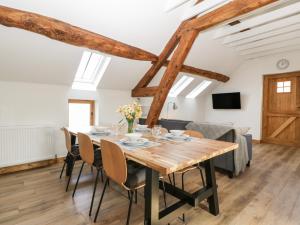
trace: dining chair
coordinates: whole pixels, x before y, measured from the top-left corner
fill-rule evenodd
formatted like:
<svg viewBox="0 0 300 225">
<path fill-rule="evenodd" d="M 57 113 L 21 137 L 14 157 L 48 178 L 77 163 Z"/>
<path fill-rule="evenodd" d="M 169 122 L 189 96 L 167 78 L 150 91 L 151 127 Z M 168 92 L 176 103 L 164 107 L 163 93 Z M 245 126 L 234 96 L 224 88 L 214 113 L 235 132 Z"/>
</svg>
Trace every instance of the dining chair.
<svg viewBox="0 0 300 225">
<path fill-rule="evenodd" d="M 82 160 L 81 159 L 79 151 L 79 146 L 77 145 L 72 145 L 71 142 L 71 135 L 68 129 L 66 128 L 62 128 L 63 132 L 64 130 L 65 142 L 66 148 L 68 152 L 64 160 L 64 162 L 60 175 L 60 180 L 64 171 L 65 166 L 67 162 L 68 161 L 69 161 L 71 165 L 70 169 L 70 173 L 67 184 L 66 189 L 66 193 L 68 190 L 69 186 L 72 175 L 73 169 L 76 161 Z"/>
<path fill-rule="evenodd" d="M 185 134 L 195 138 L 204 138 L 204 136 L 201 132 L 193 130 L 187 130 L 183 133 Z"/>
<path fill-rule="evenodd" d="M 101 196 L 95 217 L 93 222 L 96 222 L 103 199 L 109 180 L 116 182 L 120 186 L 127 190 L 129 194 L 129 205 L 126 224 L 127 225 L 129 224 L 134 193 L 137 193 L 137 191 L 145 186 L 145 177 L 146 171 L 145 167 L 141 166 L 134 166 L 127 162 L 125 155 L 121 148 L 116 144 L 112 142 L 105 140 L 101 140 L 101 148 L 103 164 L 103 168 L 106 174 L 107 178 Z M 164 199 L 165 197 L 165 190 L 164 192 Z"/>
<path fill-rule="evenodd" d="M 200 165 L 199 162 L 198 164 L 185 168 L 174 173 L 173 174 L 173 184 L 175 187 L 176 183 L 175 178 L 175 174 L 179 174 L 181 175 L 181 179 L 182 183 L 181 186 L 182 190 L 185 190 L 184 181 L 184 175 L 189 172 L 198 169 L 200 172 L 200 174 L 203 186 L 205 187 L 206 186 L 203 173 L 203 169 Z M 190 137 L 199 138 L 204 138 L 204 136 L 201 132 L 192 130 L 187 130 L 183 133 L 186 135 L 189 135 Z M 185 223 L 185 216 L 183 213 L 182 219 Z"/>
<path fill-rule="evenodd" d="M 89 212 L 89 216 L 91 216 L 94 200 L 96 190 L 98 182 L 99 174 L 100 173 L 101 173 L 102 181 L 103 183 L 103 173 L 102 169 L 103 167 L 102 162 L 101 151 L 99 148 L 95 149 L 94 148 L 93 144 L 89 136 L 85 134 L 81 133 L 78 133 L 78 137 L 79 151 L 83 162 L 81 167 L 80 170 L 76 183 L 73 193 L 72 197 L 74 197 L 76 192 L 79 181 L 81 176 L 82 170 L 85 164 L 87 164 L 92 167 L 95 167 L 97 171 L 96 178 L 94 184 L 94 186 L 92 198 Z"/>
</svg>

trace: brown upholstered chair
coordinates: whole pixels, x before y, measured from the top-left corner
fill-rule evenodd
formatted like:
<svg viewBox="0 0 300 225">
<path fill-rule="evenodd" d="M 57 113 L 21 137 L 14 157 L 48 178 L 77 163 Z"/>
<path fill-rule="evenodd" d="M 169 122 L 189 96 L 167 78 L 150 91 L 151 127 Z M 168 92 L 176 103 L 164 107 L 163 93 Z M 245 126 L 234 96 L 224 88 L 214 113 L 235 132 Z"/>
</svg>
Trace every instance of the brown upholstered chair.
<svg viewBox="0 0 300 225">
<path fill-rule="evenodd" d="M 204 138 L 204 136 L 201 132 L 193 130 L 187 130 L 183 133 L 185 134 L 195 138 Z"/>
<path fill-rule="evenodd" d="M 89 214 L 91 216 L 94 200 L 96 190 L 98 182 L 99 174 L 101 172 L 102 181 L 103 181 L 102 160 L 101 154 L 101 150 L 99 149 L 94 149 L 93 143 L 88 135 L 82 133 L 78 133 L 78 137 L 79 151 L 83 162 L 80 170 L 74 190 L 72 196 L 74 197 L 82 171 L 83 167 L 84 167 L 85 163 L 92 167 L 96 167 L 97 173 L 96 178 L 94 184 L 93 194 L 90 207 Z"/>
<path fill-rule="evenodd" d="M 67 128 L 62 128 L 63 132 L 64 130 L 65 142 L 66 148 L 68 152 L 66 158 L 65 156 L 64 162 L 60 175 L 60 179 L 61 179 L 67 160 L 71 163 L 70 173 L 66 188 L 66 193 L 68 190 L 69 186 L 72 175 L 73 169 L 76 161 L 82 160 L 81 159 L 79 151 L 79 146 L 77 145 L 73 145 L 72 147 L 71 140 L 71 135 Z"/>
<path fill-rule="evenodd" d="M 97 210 L 94 220 L 96 222 L 103 199 L 109 180 L 113 181 L 128 191 L 129 195 L 129 200 L 130 200 L 126 224 L 128 225 L 130 220 L 131 210 L 134 193 L 137 193 L 137 190 L 145 186 L 145 168 L 141 166 L 139 167 L 134 164 L 127 163 L 124 153 L 120 147 L 116 144 L 112 142 L 105 140 L 101 140 L 101 148 L 103 164 L 103 167 L 107 177 L 104 187 Z M 164 193 L 164 199 L 165 197 L 165 191 Z"/>
</svg>

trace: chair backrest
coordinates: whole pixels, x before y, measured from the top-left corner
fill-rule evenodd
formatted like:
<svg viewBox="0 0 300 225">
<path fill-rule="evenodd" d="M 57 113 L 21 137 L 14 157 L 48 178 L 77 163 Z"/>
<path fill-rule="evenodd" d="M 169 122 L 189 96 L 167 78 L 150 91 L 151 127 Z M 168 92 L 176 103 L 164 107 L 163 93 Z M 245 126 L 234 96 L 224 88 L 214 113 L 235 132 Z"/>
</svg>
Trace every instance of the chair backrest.
<svg viewBox="0 0 300 225">
<path fill-rule="evenodd" d="M 62 128 L 64 132 L 65 138 L 65 144 L 68 151 L 69 152 L 71 152 L 72 147 L 71 144 L 71 135 L 67 128 L 63 127 L 65 128 Z"/>
<path fill-rule="evenodd" d="M 204 136 L 201 132 L 193 130 L 187 130 L 183 133 L 192 137 L 199 138 L 204 138 Z"/>
<path fill-rule="evenodd" d="M 124 185 L 127 179 L 127 165 L 126 158 L 123 151 L 122 150 L 118 145 L 112 142 L 105 140 L 101 140 L 101 150 L 103 166 L 105 172 L 108 177 L 120 185 Z"/>
<path fill-rule="evenodd" d="M 90 165 L 92 165 L 94 161 L 94 151 L 93 144 L 89 136 L 85 134 L 81 133 L 78 133 L 78 138 L 79 150 L 81 158 L 83 161 Z"/>
</svg>

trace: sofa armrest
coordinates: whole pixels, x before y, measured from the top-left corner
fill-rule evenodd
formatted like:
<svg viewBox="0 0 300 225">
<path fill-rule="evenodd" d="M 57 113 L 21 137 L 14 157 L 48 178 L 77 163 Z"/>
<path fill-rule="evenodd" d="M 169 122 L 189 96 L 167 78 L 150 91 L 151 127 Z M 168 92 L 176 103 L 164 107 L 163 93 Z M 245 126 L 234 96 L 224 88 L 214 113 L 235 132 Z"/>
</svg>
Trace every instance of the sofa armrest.
<svg viewBox="0 0 300 225">
<path fill-rule="evenodd" d="M 253 152 L 252 149 L 253 151 L 252 139 L 252 135 L 250 134 L 244 134 L 246 135 L 242 135 L 246 138 L 247 144 L 248 153 L 249 161 L 253 160 L 252 159 Z"/>
</svg>

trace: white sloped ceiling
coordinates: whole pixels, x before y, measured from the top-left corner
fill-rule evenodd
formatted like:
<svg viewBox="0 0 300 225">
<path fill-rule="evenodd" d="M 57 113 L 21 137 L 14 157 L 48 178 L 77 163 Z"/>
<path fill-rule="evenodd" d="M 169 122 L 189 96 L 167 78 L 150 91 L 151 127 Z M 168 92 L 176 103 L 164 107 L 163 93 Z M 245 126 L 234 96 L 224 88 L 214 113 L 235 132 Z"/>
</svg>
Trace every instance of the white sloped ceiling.
<svg viewBox="0 0 300 225">
<path fill-rule="evenodd" d="M 165 6 L 167 0 L 75 0 L 46 0 L 42 1 L 36 0 L 21 1 L 17 0 L 1 0 L 0 4 L 6 6 L 37 13 L 55 18 L 92 31 L 143 49 L 159 54 L 182 20 L 183 8 L 179 8 L 170 12 L 165 12 Z M 0 80 L 12 81 L 35 82 L 39 83 L 71 85 L 81 58 L 84 49 L 55 41 L 39 35 L 18 29 L 5 27 L 0 25 Z M 223 45 L 221 39 L 214 39 L 215 31 L 211 30 L 200 34 L 186 61 L 189 65 L 230 75 L 242 60 L 233 48 Z M 112 60 L 98 87 L 105 89 L 120 89 L 129 90 L 133 88 L 150 66 L 150 62 L 135 61 L 112 56 Z"/>
</svg>

